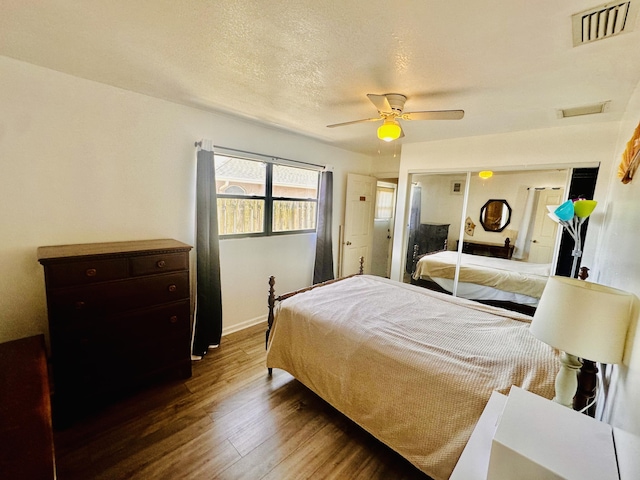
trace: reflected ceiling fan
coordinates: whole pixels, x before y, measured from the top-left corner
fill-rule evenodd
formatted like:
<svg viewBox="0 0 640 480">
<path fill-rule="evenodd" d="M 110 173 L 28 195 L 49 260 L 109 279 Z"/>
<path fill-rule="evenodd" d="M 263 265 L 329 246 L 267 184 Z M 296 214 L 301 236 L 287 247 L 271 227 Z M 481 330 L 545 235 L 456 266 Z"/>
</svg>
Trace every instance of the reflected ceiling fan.
<svg viewBox="0 0 640 480">
<path fill-rule="evenodd" d="M 380 95 L 376 94 L 368 94 L 366 95 L 378 110 L 379 116 L 375 118 L 370 118 L 335 124 L 327 125 L 328 128 L 332 128 L 360 123 L 378 121 L 383 121 L 377 132 L 379 138 L 387 142 L 395 140 L 404 136 L 404 133 L 398 119 L 410 121 L 419 120 L 458 120 L 464 117 L 464 110 L 445 110 L 433 111 L 403 112 L 405 103 L 407 99 L 405 95 L 394 93 Z"/>
</svg>

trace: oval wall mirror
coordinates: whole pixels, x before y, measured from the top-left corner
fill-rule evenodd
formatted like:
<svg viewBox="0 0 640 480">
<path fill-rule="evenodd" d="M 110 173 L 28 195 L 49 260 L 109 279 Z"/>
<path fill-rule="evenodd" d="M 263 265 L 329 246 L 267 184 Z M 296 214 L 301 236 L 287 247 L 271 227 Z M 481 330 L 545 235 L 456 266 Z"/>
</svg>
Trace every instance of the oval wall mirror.
<svg viewBox="0 0 640 480">
<path fill-rule="evenodd" d="M 500 232 L 505 229 L 510 222 L 511 214 L 512 210 L 507 201 L 503 199 L 490 199 L 482 206 L 480 213 L 480 221 L 485 231 Z"/>
</svg>

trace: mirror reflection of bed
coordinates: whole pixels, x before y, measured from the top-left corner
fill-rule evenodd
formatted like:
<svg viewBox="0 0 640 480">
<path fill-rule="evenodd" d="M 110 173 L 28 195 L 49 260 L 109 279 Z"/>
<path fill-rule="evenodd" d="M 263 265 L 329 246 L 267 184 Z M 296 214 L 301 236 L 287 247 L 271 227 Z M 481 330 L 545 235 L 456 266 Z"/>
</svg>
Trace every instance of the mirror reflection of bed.
<svg viewBox="0 0 640 480">
<path fill-rule="evenodd" d="M 546 205 L 558 205 L 567 199 L 567 188 L 571 189 L 572 169 L 555 169 L 551 170 L 519 170 L 495 172 L 491 178 L 481 179 L 476 172 L 413 174 L 411 180 L 410 216 L 406 238 L 408 238 L 404 282 L 532 315 L 549 276 L 556 273 L 558 244 L 562 232 L 558 230 L 558 225 L 547 216 Z"/>
</svg>

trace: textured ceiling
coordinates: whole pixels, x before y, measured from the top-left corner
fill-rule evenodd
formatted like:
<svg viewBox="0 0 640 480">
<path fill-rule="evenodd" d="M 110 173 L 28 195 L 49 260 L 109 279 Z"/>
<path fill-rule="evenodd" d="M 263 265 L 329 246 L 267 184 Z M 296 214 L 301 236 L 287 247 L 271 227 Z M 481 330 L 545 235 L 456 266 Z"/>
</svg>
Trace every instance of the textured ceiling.
<svg viewBox="0 0 640 480">
<path fill-rule="evenodd" d="M 377 140 L 375 122 L 328 129 L 325 125 L 376 116 L 376 111 L 365 94 L 402 93 L 408 97 L 405 110 L 465 109 L 464 120 L 403 122 L 406 136 L 398 142 L 406 143 L 620 119 L 631 93 L 640 80 L 640 29 L 608 39 L 573 48 L 570 16 L 600 3 L 581 0 L 487 0 L 481 1 L 411 0 L 303 0 L 297 1 L 231 0 L 0 0 L 0 54 L 81 77 L 199 108 L 236 114 L 325 141 L 337 146 L 374 155 L 395 146 Z M 609 101 L 607 113 L 559 120 L 557 109 L 602 102 Z M 638 18 L 628 20 L 635 28 Z"/>
</svg>

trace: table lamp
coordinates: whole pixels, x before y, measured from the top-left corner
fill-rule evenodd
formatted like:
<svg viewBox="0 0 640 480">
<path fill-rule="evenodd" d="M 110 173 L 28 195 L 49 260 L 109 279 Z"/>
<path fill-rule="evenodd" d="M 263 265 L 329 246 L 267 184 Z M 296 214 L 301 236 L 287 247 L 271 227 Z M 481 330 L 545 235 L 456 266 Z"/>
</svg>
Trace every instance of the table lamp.
<svg viewBox="0 0 640 480">
<path fill-rule="evenodd" d="M 561 351 L 561 367 L 556 378 L 554 402 L 570 407 L 578 386 L 577 374 L 582 364 L 581 358 L 603 363 L 614 364 L 621 363 L 623 355 L 627 332 L 630 322 L 635 296 L 630 293 L 599 284 L 566 277 L 554 276 L 549 278 L 533 318 L 530 328 L 531 333 L 540 340 Z"/>
</svg>

